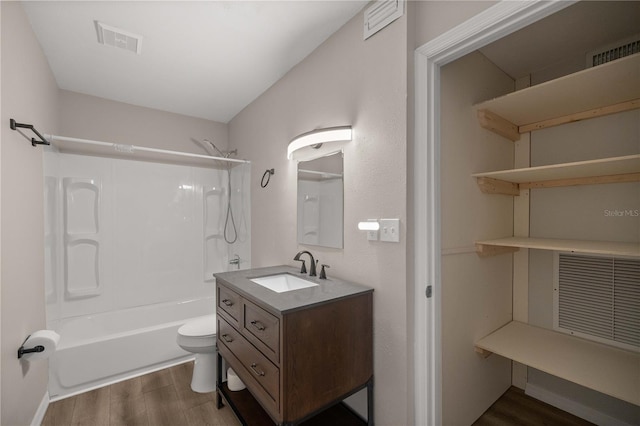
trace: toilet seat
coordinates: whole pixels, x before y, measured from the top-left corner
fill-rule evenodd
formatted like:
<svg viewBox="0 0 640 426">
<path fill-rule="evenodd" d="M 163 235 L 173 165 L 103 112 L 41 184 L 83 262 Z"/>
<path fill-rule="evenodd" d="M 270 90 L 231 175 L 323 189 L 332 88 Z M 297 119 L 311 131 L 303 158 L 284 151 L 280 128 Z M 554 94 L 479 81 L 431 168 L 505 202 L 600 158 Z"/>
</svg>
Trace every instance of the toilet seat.
<svg viewBox="0 0 640 426">
<path fill-rule="evenodd" d="M 215 336 L 216 332 L 216 315 L 208 315 L 197 319 L 191 320 L 183 325 L 178 329 L 178 333 L 183 336 L 188 337 L 202 337 Z"/>
<path fill-rule="evenodd" d="M 216 319 L 215 315 L 209 315 L 197 319 L 191 320 L 183 325 L 178 329 L 177 341 L 178 345 L 188 352 L 197 353 L 210 353 L 215 352 L 216 342 Z"/>
</svg>

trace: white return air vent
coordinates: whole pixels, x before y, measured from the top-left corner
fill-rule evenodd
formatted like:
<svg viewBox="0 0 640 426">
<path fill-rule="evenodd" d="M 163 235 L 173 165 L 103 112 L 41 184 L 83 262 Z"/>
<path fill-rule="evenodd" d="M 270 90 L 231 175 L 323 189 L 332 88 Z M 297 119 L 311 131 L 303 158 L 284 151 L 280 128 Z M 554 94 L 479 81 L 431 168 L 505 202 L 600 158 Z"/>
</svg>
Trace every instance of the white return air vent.
<svg viewBox="0 0 640 426">
<path fill-rule="evenodd" d="M 126 50 L 137 54 L 141 53 L 142 36 L 114 27 L 105 24 L 98 21 L 94 21 L 95 23 L 97 33 L 98 41 L 101 44 L 107 45 Z"/>
<path fill-rule="evenodd" d="M 554 328 L 559 331 L 627 349 L 640 351 L 640 259 L 632 258 L 617 258 L 581 255 L 566 253 L 556 253 L 556 261 L 554 291 Z"/>
<path fill-rule="evenodd" d="M 640 53 L 640 34 L 603 47 L 599 49 L 589 52 L 586 57 L 586 64 L 587 68 L 593 67 L 627 56 L 638 53 Z"/>
<path fill-rule="evenodd" d="M 364 11 L 364 39 L 367 39 L 397 19 L 404 14 L 404 4 L 405 0 L 378 0 Z"/>
</svg>

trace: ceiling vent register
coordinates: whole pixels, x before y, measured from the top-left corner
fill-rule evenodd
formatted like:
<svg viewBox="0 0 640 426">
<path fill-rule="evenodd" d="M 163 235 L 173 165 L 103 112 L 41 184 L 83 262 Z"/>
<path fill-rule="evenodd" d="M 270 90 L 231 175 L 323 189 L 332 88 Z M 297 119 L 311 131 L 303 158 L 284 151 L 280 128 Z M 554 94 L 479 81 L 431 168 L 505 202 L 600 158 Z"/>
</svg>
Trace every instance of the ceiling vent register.
<svg viewBox="0 0 640 426">
<path fill-rule="evenodd" d="M 404 14 L 404 4 L 405 0 L 381 0 L 376 2 L 364 11 L 364 39 L 367 39 L 400 17 Z"/>
<path fill-rule="evenodd" d="M 101 44 L 107 45 L 132 52 L 139 55 L 141 52 L 142 36 L 111 26 L 105 24 L 94 20 L 97 33 L 98 41 Z"/>
<path fill-rule="evenodd" d="M 627 349 L 640 350 L 640 260 L 633 258 L 617 258 L 559 253 L 557 259 L 556 276 L 554 288 L 554 328 L 559 331 Z"/>
<path fill-rule="evenodd" d="M 638 53 L 640 53 L 640 34 L 588 53 L 586 59 L 588 68 L 598 66 L 614 60 Z"/>
</svg>

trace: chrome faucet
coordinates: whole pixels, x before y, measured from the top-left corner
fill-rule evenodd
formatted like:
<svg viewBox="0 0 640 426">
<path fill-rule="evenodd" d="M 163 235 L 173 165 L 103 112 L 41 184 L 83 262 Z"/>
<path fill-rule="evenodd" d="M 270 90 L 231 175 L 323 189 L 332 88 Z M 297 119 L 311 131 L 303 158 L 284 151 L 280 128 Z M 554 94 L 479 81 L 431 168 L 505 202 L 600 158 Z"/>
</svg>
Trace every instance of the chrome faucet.
<svg viewBox="0 0 640 426">
<path fill-rule="evenodd" d="M 230 260 L 229 259 L 229 264 L 233 265 L 237 265 L 237 268 L 240 269 L 240 258 L 238 254 L 236 254 L 233 256 L 235 257 Z"/>
<path fill-rule="evenodd" d="M 305 273 L 306 271 L 304 260 L 299 257 L 304 254 L 308 254 L 310 258 L 310 261 L 309 276 L 316 276 L 316 262 L 313 256 L 310 252 L 305 250 L 298 253 L 296 255 L 293 260 L 297 261 L 301 261 L 302 263 L 301 273 Z"/>
</svg>

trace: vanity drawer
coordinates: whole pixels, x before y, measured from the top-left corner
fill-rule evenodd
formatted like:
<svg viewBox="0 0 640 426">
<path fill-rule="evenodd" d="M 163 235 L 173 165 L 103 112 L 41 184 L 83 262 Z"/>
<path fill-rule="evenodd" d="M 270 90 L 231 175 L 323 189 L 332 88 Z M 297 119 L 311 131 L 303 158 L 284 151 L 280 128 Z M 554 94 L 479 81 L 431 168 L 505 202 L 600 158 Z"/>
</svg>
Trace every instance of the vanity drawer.
<svg viewBox="0 0 640 426">
<path fill-rule="evenodd" d="M 274 401 L 277 408 L 279 405 L 279 391 L 280 373 L 278 368 L 248 341 L 223 319 L 218 319 L 218 331 L 220 338 L 217 340 L 222 344 L 218 346 L 220 351 L 224 356 L 226 348 L 236 357 L 247 371 L 251 379 L 261 386 Z M 246 385 L 250 386 L 251 382 Z"/>
<path fill-rule="evenodd" d="M 279 363 L 280 327 L 280 322 L 278 318 L 256 305 L 246 300 L 243 301 L 244 315 L 243 334 L 276 363 Z"/>
<path fill-rule="evenodd" d="M 241 297 L 236 293 L 230 290 L 223 286 L 217 285 L 218 290 L 217 299 L 217 306 L 230 316 L 238 325 L 241 317 L 241 307 L 242 309 Z"/>
<path fill-rule="evenodd" d="M 238 345 L 240 340 L 244 340 L 244 337 L 232 326 L 223 319 L 218 316 L 217 335 L 217 341 L 222 343 L 228 347 L 234 353 Z"/>
</svg>

